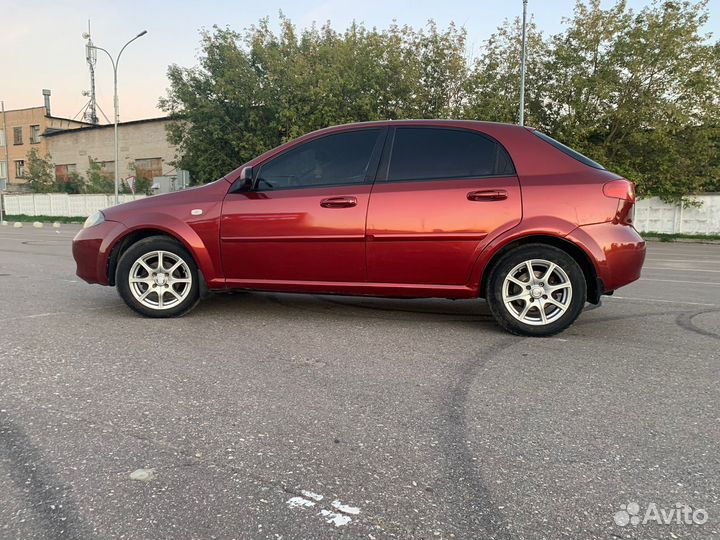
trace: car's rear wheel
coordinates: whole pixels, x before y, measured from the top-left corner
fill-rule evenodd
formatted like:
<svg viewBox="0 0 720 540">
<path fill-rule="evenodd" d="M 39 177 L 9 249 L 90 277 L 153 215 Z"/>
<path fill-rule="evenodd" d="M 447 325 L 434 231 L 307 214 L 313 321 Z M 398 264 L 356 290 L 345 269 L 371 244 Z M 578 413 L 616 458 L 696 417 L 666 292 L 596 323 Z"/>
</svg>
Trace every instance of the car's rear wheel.
<svg viewBox="0 0 720 540">
<path fill-rule="evenodd" d="M 562 331 L 572 324 L 581 312 L 585 302 L 587 287 L 583 271 L 573 257 L 564 251 L 552 246 L 540 244 L 528 244 L 514 249 L 505 254 L 492 269 L 487 283 L 486 298 L 493 316 L 503 328 L 515 334 L 531 336 L 549 336 Z"/>
<path fill-rule="evenodd" d="M 153 236 L 141 240 L 129 247 L 121 257 L 117 265 L 116 281 L 119 294 L 130 308 L 143 315 L 150 317 L 177 317 L 186 313 L 196 305 L 199 300 L 198 272 L 193 258 L 183 246 L 171 238 L 160 236 Z"/>
</svg>

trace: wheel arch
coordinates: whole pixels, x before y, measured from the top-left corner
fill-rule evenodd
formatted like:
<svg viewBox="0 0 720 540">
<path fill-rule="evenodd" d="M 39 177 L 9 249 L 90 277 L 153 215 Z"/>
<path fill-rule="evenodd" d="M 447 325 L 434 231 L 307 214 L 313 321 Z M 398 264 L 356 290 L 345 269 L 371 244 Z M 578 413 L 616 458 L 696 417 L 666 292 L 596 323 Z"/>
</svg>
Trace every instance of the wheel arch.
<svg viewBox="0 0 720 540">
<path fill-rule="evenodd" d="M 520 246 L 530 244 L 545 244 L 555 247 L 564 251 L 576 261 L 582 270 L 587 284 L 587 301 L 596 305 L 604 291 L 595 266 L 587 253 L 578 245 L 564 238 L 547 234 L 531 234 L 513 240 L 497 249 L 484 266 L 479 288 L 479 295 L 484 298 L 487 284 L 491 270 L 501 257 L 510 251 Z"/>
<path fill-rule="evenodd" d="M 144 238 L 155 236 L 162 236 L 176 241 L 186 249 L 192 258 L 198 269 L 201 298 L 206 296 L 208 291 L 207 280 L 207 265 L 212 263 L 208 260 L 204 260 L 201 253 L 189 242 L 180 235 L 165 228 L 154 226 L 145 226 L 127 230 L 125 234 L 115 242 L 108 257 L 107 272 L 108 283 L 112 286 L 116 286 L 116 272 L 119 260 L 123 254 L 128 248 Z"/>
</svg>

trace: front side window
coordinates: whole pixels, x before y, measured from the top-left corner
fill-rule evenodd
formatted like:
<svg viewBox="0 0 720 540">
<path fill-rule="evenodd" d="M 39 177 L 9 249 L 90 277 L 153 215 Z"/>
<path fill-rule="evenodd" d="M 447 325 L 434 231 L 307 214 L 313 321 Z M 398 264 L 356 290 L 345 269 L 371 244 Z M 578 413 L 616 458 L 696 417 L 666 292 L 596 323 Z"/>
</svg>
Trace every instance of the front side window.
<svg viewBox="0 0 720 540">
<path fill-rule="evenodd" d="M 302 144 L 273 159 L 262 166 L 257 176 L 257 190 L 302 188 L 329 185 L 361 184 L 365 181 L 374 148 L 380 133 L 380 129 L 364 129 L 327 135 Z"/>
<path fill-rule="evenodd" d="M 403 181 L 481 177 L 486 176 L 513 175 L 515 170 L 507 153 L 500 144 L 478 133 L 464 130 L 454 129 L 415 127 L 402 127 L 397 129 L 392 148 L 388 172 L 388 181 Z"/>
</svg>

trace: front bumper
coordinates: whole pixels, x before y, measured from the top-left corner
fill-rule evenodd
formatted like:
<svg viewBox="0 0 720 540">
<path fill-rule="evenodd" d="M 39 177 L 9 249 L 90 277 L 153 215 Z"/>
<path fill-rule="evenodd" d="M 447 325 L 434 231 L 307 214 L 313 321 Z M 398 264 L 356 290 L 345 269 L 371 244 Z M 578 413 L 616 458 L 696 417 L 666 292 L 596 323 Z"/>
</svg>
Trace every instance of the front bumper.
<svg viewBox="0 0 720 540">
<path fill-rule="evenodd" d="M 111 221 L 105 221 L 100 224 L 80 230 L 73 240 L 72 247 L 73 256 L 77 265 L 76 275 L 88 283 L 94 283 L 108 285 L 108 272 L 107 274 L 109 256 L 117 238 L 119 238 L 126 228 L 122 223 Z"/>
<path fill-rule="evenodd" d="M 578 227 L 568 235 L 567 239 L 583 247 L 594 261 L 598 278 L 602 281 L 604 290 L 600 293 L 610 292 L 639 279 L 646 254 L 646 244 L 634 227 L 617 223 L 607 222 Z"/>
</svg>

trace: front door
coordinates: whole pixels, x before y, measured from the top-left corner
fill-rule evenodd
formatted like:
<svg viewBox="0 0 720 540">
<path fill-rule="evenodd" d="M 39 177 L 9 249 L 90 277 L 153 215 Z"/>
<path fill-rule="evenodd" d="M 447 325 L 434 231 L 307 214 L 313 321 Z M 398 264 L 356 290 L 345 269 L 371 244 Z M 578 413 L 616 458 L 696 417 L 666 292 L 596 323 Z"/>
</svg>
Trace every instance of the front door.
<svg viewBox="0 0 720 540">
<path fill-rule="evenodd" d="M 224 270 L 229 287 L 255 286 L 296 282 L 300 285 L 312 282 L 364 282 L 366 277 L 365 242 L 365 221 L 370 193 L 385 130 L 378 128 L 362 128 L 325 135 L 296 145 L 256 167 L 254 189 L 246 192 L 229 193 L 223 203 L 221 226 L 221 245 Z"/>
<path fill-rule="evenodd" d="M 521 218 L 521 200 L 519 183 L 509 156 L 499 143 L 475 131 L 451 128 L 429 127 L 398 127 L 390 134 L 368 209 L 367 238 L 368 281 L 378 283 L 445 285 L 462 286 L 467 284 L 472 267 L 479 252 L 493 236 L 518 224 Z"/>
</svg>

